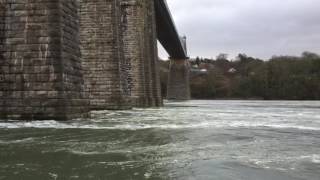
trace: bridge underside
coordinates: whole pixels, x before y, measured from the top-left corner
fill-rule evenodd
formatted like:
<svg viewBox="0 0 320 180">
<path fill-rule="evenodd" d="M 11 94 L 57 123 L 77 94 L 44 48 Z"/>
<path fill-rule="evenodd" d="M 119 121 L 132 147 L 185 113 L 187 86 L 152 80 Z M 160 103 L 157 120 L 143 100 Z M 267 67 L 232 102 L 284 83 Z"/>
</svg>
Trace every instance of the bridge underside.
<svg viewBox="0 0 320 180">
<path fill-rule="evenodd" d="M 187 52 L 184 43 L 178 33 L 169 9 L 167 5 L 165 0 L 155 0 L 155 5 L 157 32 L 157 37 L 159 41 L 165 49 L 172 59 L 187 59 Z"/>
<path fill-rule="evenodd" d="M 188 60 L 186 46 L 186 39 L 182 39 L 179 35 L 176 29 L 175 25 L 168 7 L 165 0 L 155 0 L 156 19 L 157 25 L 157 35 L 158 39 L 162 45 L 166 50 L 170 56 L 170 65 L 168 81 L 167 88 L 167 99 L 172 100 L 186 100 L 190 99 L 190 91 L 189 78 L 190 66 Z"/>
</svg>

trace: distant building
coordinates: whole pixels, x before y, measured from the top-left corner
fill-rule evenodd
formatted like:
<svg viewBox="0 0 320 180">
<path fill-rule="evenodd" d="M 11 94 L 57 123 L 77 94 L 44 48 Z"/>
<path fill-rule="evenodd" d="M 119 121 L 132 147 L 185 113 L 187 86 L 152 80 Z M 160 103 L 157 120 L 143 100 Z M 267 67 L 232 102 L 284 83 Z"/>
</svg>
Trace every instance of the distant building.
<svg viewBox="0 0 320 180">
<path fill-rule="evenodd" d="M 208 74 L 208 70 L 205 69 L 191 68 L 191 77 L 202 75 L 207 75 Z"/>
<path fill-rule="evenodd" d="M 201 63 L 198 68 L 201 69 L 209 70 L 214 68 L 214 65 L 207 63 Z"/>
<path fill-rule="evenodd" d="M 232 74 L 237 72 L 238 71 L 234 68 L 230 68 L 228 71 L 228 73 L 232 73 Z"/>
</svg>

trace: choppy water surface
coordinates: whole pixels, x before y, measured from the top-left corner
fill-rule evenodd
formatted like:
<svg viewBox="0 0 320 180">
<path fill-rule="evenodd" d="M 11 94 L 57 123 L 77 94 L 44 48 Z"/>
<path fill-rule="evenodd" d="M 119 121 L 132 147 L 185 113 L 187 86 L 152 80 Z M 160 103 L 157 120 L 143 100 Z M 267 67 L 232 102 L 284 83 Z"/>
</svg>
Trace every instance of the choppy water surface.
<svg viewBox="0 0 320 180">
<path fill-rule="evenodd" d="M 111 111 L 93 112 L 91 120 L 80 120 L 61 123 L 53 121 L 33 122 L 0 122 L 0 179 L 44 180 L 49 179 L 89 179 L 128 180 L 132 179 L 141 180 L 145 179 L 214 180 L 320 180 L 320 102 L 252 101 L 190 101 L 188 102 L 176 102 L 166 103 L 165 108 L 155 109 L 137 109 L 126 111 Z"/>
</svg>

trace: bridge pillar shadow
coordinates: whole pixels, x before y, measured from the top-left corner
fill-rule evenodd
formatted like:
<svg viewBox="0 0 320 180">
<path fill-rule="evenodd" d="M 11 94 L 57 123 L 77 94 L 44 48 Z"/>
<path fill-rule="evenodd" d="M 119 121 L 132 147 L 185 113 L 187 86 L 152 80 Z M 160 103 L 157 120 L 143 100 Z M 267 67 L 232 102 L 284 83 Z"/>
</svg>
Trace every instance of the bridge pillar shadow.
<svg viewBox="0 0 320 180">
<path fill-rule="evenodd" d="M 168 79 L 167 90 L 167 99 L 170 100 L 188 100 L 191 98 L 190 95 L 190 85 L 189 81 L 190 75 L 190 65 L 187 59 L 171 59 L 170 62 L 170 66 Z"/>
</svg>

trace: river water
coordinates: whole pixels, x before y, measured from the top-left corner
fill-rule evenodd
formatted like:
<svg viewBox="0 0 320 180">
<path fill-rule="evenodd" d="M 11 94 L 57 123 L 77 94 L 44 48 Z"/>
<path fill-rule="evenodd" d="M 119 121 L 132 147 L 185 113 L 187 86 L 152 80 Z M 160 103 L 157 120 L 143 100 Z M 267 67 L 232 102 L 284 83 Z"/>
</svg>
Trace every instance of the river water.
<svg viewBox="0 0 320 180">
<path fill-rule="evenodd" d="M 58 179 L 131 180 L 156 179 L 199 180 L 320 180 L 320 102 L 270 101 L 189 101 L 187 102 L 166 102 L 165 107 L 154 109 L 138 109 L 123 111 L 107 111 L 93 112 L 89 120 L 77 120 L 66 122 L 45 121 L 39 122 L 0 122 L 0 179 L 35 180 Z"/>
</svg>

